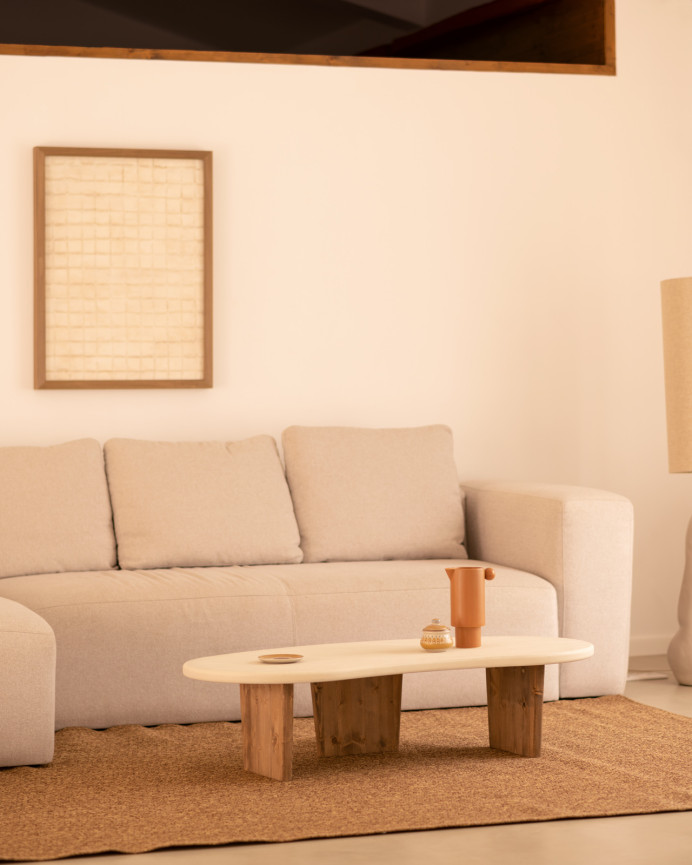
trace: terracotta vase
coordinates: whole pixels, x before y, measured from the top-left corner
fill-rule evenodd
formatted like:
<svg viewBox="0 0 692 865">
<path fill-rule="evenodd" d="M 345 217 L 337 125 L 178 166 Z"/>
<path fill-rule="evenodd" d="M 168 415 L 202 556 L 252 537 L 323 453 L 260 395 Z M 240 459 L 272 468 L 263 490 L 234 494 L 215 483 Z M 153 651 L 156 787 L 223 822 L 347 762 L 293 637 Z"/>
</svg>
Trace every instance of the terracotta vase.
<svg viewBox="0 0 692 865">
<path fill-rule="evenodd" d="M 463 566 L 455 568 L 447 568 L 446 573 L 450 579 L 451 603 L 451 623 L 455 630 L 455 646 L 459 648 L 472 648 L 481 646 L 481 627 L 485 625 L 485 581 L 494 579 L 495 574 L 492 568 Z"/>
</svg>

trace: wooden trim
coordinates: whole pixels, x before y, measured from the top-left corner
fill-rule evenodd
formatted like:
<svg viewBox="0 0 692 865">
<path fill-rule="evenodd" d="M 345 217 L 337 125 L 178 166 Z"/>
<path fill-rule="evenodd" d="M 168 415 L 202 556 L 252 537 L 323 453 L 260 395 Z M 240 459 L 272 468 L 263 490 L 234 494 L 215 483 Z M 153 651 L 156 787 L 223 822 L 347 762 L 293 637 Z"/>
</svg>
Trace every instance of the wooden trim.
<svg viewBox="0 0 692 865">
<path fill-rule="evenodd" d="M 131 148 L 101 148 L 79 147 L 37 147 L 33 149 L 47 156 L 77 156 L 112 157 L 116 158 L 121 157 L 130 158 L 196 159 L 206 163 L 211 161 L 212 151 L 151 149 Z"/>
<path fill-rule="evenodd" d="M 204 234 L 203 263 L 204 270 L 203 300 L 204 376 L 198 387 L 213 388 L 213 155 L 211 151 L 206 151 L 202 157 L 203 166 L 204 206 Z"/>
<path fill-rule="evenodd" d="M 209 388 L 213 387 L 213 238 L 212 151 L 119 148 L 34 147 L 34 389 L 96 389 Z M 202 161 L 204 198 L 203 291 L 203 375 L 200 379 L 46 380 L 46 282 L 45 253 L 46 232 L 45 189 L 45 157 L 54 155 L 140 158 L 193 159 Z"/>
<path fill-rule="evenodd" d="M 33 158 L 34 162 L 34 389 L 40 389 L 46 386 L 46 350 L 45 305 L 45 157 L 41 148 L 34 148 Z"/>
<path fill-rule="evenodd" d="M 193 379 L 172 380 L 155 379 L 149 380 L 145 379 L 135 380 L 110 380 L 96 381 L 88 380 L 48 381 L 44 379 L 43 384 L 36 384 L 35 389 L 49 390 L 124 389 L 153 389 L 172 388 L 176 389 L 199 388 L 207 388 L 213 385 L 202 383 L 207 379 Z"/>
<path fill-rule="evenodd" d="M 604 17 L 605 15 L 604 28 L 605 68 L 612 70 L 606 74 L 616 75 L 616 28 L 615 5 L 615 0 L 605 0 Z"/>
<path fill-rule="evenodd" d="M 203 62 L 278 64 L 291 65 L 312 65 L 342 67 L 419 69 L 453 71 L 474 71 L 598 75 L 615 75 L 615 67 L 607 65 L 490 61 L 480 61 L 323 55 L 300 55 L 202 51 L 116 48 L 111 47 L 93 48 L 74 46 L 60 46 L 0 44 L 0 55 L 41 56 L 57 56 L 91 58 L 169 60 Z M 606 0 L 608 5 L 614 4 L 614 0 Z"/>
</svg>

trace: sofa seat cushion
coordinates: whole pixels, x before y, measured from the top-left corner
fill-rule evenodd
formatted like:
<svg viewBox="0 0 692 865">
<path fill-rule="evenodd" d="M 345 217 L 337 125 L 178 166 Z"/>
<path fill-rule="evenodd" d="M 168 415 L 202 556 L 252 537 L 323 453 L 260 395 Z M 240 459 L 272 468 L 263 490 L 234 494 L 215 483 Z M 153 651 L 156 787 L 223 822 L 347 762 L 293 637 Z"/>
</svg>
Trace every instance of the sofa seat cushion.
<svg viewBox="0 0 692 865">
<path fill-rule="evenodd" d="M 301 564 L 277 571 L 291 599 L 295 625 L 296 645 L 318 643 L 418 637 L 423 627 L 436 616 L 449 625 L 450 605 L 450 584 L 444 568 L 462 565 L 487 566 L 487 562 L 450 560 L 442 560 Z M 496 575 L 494 580 L 486 583 L 486 625 L 482 633 L 489 635 L 528 635 L 559 636 L 556 590 L 547 580 L 524 571 L 493 565 Z M 467 705 L 485 705 L 486 699 L 485 671 L 481 669 L 408 674 L 403 679 L 402 709 L 418 709 Z M 559 668 L 553 665 L 546 668 L 544 698 L 554 700 L 559 698 Z M 309 707 L 297 700 L 300 711 L 311 714 Z"/>
<path fill-rule="evenodd" d="M 139 568 L 191 567 L 300 562 L 299 533 L 288 488 L 275 441 L 269 436 L 257 436 L 239 442 L 160 442 L 114 439 L 105 444 L 106 465 L 112 501 L 120 568 Z"/>
<path fill-rule="evenodd" d="M 212 688 L 183 677 L 181 664 L 193 657 L 292 643 L 294 634 L 291 603 L 281 582 L 267 573 L 259 574 L 251 568 L 205 568 L 201 569 L 120 570 L 27 576 L 0 581 L 0 592 L 39 613 L 54 629 L 57 645 L 56 692 L 56 729 L 77 725 L 101 728 L 122 724 L 186 723 L 239 718 L 238 687 L 221 685 Z"/>
<path fill-rule="evenodd" d="M 25 446 L 0 448 L 0 578 L 29 574 L 110 568 L 116 563 L 112 516 L 101 448 L 96 440 L 84 439 L 53 446 Z"/>
<path fill-rule="evenodd" d="M 58 645 L 56 711 L 56 726 L 84 725 L 97 728 L 121 724 L 186 723 L 240 718 L 238 686 L 193 681 L 182 676 L 182 664 L 190 658 L 222 653 L 314 643 L 416 637 L 432 617 L 449 618 L 449 583 L 444 568 L 459 564 L 458 560 L 424 561 L 395 561 L 73 573 L 28 576 L 0 581 L 0 593 L 34 610 L 53 627 Z M 496 579 L 486 585 L 487 633 L 557 635 L 557 608 L 554 588 L 539 576 L 496 566 Z M 475 670 L 405 675 L 403 708 L 472 705 L 485 703 L 485 672 Z M 308 686 L 296 688 L 296 714 L 310 715 L 312 711 Z M 557 678 L 546 677 L 546 698 L 557 699 Z"/>
<path fill-rule="evenodd" d="M 273 575 L 281 581 L 292 601 L 296 644 L 344 642 L 378 639 L 401 639 L 420 636 L 420 631 L 436 616 L 449 625 L 450 605 L 450 583 L 445 567 L 488 565 L 474 561 L 444 560 L 413 560 L 341 563 L 309 563 L 273 570 Z M 496 579 L 486 583 L 486 626 L 483 633 L 494 634 L 557 635 L 556 591 L 550 583 L 530 573 L 495 565 Z M 524 603 L 531 596 L 533 604 Z"/>
<path fill-rule="evenodd" d="M 283 445 L 286 470 L 301 536 L 305 562 L 456 558 L 465 558 L 462 498 L 455 465 L 451 429 L 442 425 L 406 429 L 368 429 L 337 427 L 290 427 L 283 432 Z"/>
</svg>

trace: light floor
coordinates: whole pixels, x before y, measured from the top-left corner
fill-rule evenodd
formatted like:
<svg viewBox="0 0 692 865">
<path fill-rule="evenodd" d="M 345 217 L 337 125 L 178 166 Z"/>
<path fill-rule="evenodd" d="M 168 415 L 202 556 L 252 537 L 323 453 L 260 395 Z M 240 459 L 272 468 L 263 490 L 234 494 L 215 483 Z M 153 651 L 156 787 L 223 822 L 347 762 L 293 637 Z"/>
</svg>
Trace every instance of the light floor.
<svg viewBox="0 0 692 865">
<path fill-rule="evenodd" d="M 447 862 L 462 865 L 509 863 L 516 865 L 618 865 L 692 865 L 692 811 L 649 815 L 573 820 L 453 829 L 272 844 L 260 844 L 207 848 L 172 849 L 137 855 L 114 855 L 59 860 L 67 865 L 230 865 L 349 865 L 353 863 L 381 863 L 385 865 L 412 865 Z M 679 686 L 669 673 L 664 658 L 634 658 L 630 665 L 631 675 L 666 673 L 665 678 L 629 680 L 625 694 L 631 699 L 692 718 L 692 687 Z"/>
</svg>

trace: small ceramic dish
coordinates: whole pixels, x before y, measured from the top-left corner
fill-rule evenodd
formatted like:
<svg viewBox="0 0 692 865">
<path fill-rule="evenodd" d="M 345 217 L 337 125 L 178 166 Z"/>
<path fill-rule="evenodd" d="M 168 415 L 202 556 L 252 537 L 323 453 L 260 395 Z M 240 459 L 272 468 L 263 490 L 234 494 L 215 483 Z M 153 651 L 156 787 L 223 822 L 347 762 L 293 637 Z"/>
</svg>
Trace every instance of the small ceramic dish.
<svg viewBox="0 0 692 865">
<path fill-rule="evenodd" d="M 279 653 L 277 654 L 270 654 L 257 656 L 262 662 L 279 664 L 284 663 L 294 663 L 302 660 L 304 656 L 300 654 L 291 654 Z"/>
</svg>

